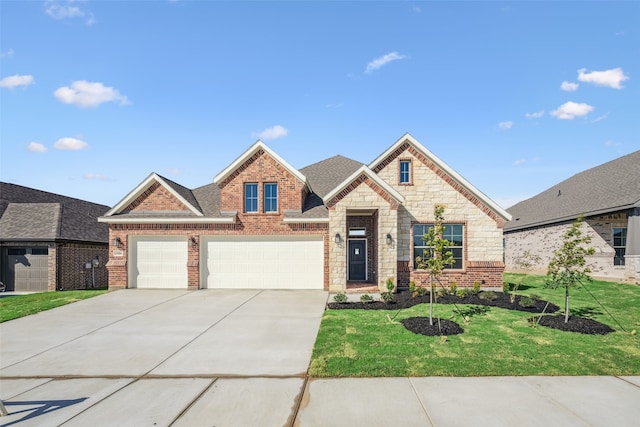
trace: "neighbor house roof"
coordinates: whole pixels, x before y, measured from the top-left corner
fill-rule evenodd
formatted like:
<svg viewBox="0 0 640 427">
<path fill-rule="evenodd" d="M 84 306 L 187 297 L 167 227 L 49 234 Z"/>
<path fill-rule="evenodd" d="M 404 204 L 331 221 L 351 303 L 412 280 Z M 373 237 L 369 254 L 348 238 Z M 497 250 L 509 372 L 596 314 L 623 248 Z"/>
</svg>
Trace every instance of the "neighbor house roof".
<svg viewBox="0 0 640 427">
<path fill-rule="evenodd" d="M 537 195 L 519 203 L 508 209 L 514 218 L 505 225 L 505 231 L 511 231 L 575 219 L 581 215 L 589 216 L 618 211 L 640 206 L 640 150 L 579 173 L 557 184 Z"/>
<path fill-rule="evenodd" d="M 108 243 L 108 225 L 97 223 L 97 218 L 109 210 L 107 206 L 9 183 L 1 182 L 0 187 L 0 240 L 63 240 Z"/>
</svg>

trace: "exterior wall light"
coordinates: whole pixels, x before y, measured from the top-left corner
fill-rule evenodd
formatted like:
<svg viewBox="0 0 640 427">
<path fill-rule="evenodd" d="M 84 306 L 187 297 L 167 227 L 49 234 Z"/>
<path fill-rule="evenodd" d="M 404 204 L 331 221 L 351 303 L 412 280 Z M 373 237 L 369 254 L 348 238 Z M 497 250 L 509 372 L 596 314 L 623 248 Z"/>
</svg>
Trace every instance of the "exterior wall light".
<svg viewBox="0 0 640 427">
<path fill-rule="evenodd" d="M 392 245 L 393 241 L 391 234 L 388 233 L 386 236 L 386 241 L 387 245 Z"/>
<path fill-rule="evenodd" d="M 118 247 L 120 247 L 122 245 L 122 241 L 119 237 L 115 237 L 112 242 L 113 246 Z"/>
<path fill-rule="evenodd" d="M 190 247 L 195 247 L 197 246 L 197 242 L 195 236 L 191 236 L 189 239 L 188 243 Z"/>
<path fill-rule="evenodd" d="M 341 241 L 341 237 L 339 233 L 336 233 L 335 236 L 334 240 L 336 244 L 339 244 Z"/>
</svg>

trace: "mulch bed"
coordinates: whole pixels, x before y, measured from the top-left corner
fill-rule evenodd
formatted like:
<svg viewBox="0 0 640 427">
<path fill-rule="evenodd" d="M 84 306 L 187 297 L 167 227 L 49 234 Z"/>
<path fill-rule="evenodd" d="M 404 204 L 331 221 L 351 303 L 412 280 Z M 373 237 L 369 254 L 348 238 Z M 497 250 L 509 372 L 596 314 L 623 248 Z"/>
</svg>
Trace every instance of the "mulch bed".
<svg viewBox="0 0 640 427">
<path fill-rule="evenodd" d="M 616 331 L 607 325 L 591 319 L 574 316 L 570 316 L 566 324 L 564 320 L 564 315 L 544 315 L 540 317 L 539 324 L 543 326 L 564 331 L 576 332 L 584 334 L 603 335 Z M 539 317 L 534 317 L 529 319 L 532 322 L 537 322 Z"/>
<path fill-rule="evenodd" d="M 408 330 L 417 334 L 428 336 L 447 336 L 460 334 L 465 331 L 455 322 L 445 319 L 433 318 L 433 325 L 429 325 L 429 317 L 412 317 L 400 321 L 405 327 Z"/>
<path fill-rule="evenodd" d="M 521 296 L 517 295 L 513 303 L 510 301 L 511 294 L 500 292 L 495 292 L 496 298 L 493 300 L 487 300 L 479 298 L 482 292 L 478 294 L 472 294 L 464 297 L 460 297 L 453 295 L 446 295 L 441 297 L 437 297 L 437 303 L 444 304 L 466 304 L 490 306 L 513 310 L 535 313 L 554 313 L 560 309 L 557 305 L 550 303 L 544 311 L 547 301 L 541 300 L 536 301 L 531 307 L 523 307 L 519 305 Z M 410 291 L 402 291 L 394 295 L 394 300 L 387 303 L 380 301 L 366 303 L 360 302 L 354 302 L 340 303 L 332 302 L 328 303 L 328 308 L 333 310 L 346 309 L 387 310 L 396 310 L 404 308 L 408 308 L 418 304 L 429 303 L 429 294 L 418 297 L 412 297 Z"/>
</svg>

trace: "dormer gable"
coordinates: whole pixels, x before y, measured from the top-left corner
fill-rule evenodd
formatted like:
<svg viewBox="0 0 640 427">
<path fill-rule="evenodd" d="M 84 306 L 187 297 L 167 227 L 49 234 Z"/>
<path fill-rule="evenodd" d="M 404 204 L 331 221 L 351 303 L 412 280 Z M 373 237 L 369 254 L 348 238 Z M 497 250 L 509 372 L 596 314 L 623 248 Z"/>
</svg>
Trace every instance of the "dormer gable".
<svg viewBox="0 0 640 427">
<path fill-rule="evenodd" d="M 332 190 L 322 200 L 329 209 L 357 187 L 362 184 L 368 185 L 373 190 L 395 208 L 404 202 L 404 197 L 376 174 L 367 166 L 363 165 Z"/>
<path fill-rule="evenodd" d="M 163 213 L 186 214 L 193 216 L 202 217 L 203 215 L 194 196 L 190 190 L 155 173 L 151 173 L 148 177 L 104 215 L 104 217 L 109 217 L 121 214 L 125 214 L 134 213 L 143 215 L 162 212 Z"/>
</svg>

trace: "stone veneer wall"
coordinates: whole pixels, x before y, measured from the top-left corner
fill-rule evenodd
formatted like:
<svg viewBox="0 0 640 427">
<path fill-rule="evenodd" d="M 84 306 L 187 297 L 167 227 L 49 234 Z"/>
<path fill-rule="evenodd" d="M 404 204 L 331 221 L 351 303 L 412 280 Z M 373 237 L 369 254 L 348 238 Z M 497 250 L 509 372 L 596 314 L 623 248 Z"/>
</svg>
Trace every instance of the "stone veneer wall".
<svg viewBox="0 0 640 427">
<path fill-rule="evenodd" d="M 442 204 L 446 206 L 444 214 L 447 223 L 463 223 L 465 227 L 465 271 L 445 271 L 442 280 L 447 282 L 454 281 L 463 286 L 472 286 L 477 279 L 486 287 L 501 287 L 503 266 L 502 229 L 503 224 L 486 213 L 486 209 L 473 202 L 476 197 L 455 188 L 433 168 L 429 166 L 409 148 L 388 163 L 378 172 L 379 176 L 405 197 L 404 204 L 398 208 L 398 230 L 397 255 L 400 276 L 397 283 L 405 285 L 402 281 L 414 280 L 418 283 L 423 281 L 425 272 L 413 270 L 412 247 L 412 226 L 417 223 L 433 223 L 434 204 Z M 399 184 L 399 160 L 407 160 L 411 162 L 412 182 L 408 184 Z"/>
<path fill-rule="evenodd" d="M 396 281 L 397 272 L 396 255 L 397 217 L 397 210 L 392 208 L 389 202 L 369 186 L 369 179 L 367 179 L 347 194 L 334 205 L 329 208 L 330 223 L 329 228 L 329 236 L 335 236 L 337 232 L 343 237 L 339 245 L 332 241 L 329 246 L 329 272 L 330 276 L 329 291 L 345 291 L 347 279 L 347 246 L 346 239 L 348 234 L 347 223 L 347 214 L 349 210 L 368 209 L 378 209 L 378 223 L 377 242 L 373 243 L 377 245 L 377 269 L 378 285 L 380 290 L 384 290 L 386 278 L 392 277 Z M 385 237 L 388 233 L 395 237 L 392 245 L 387 245 Z"/>
<path fill-rule="evenodd" d="M 536 274 L 546 274 L 548 265 L 553 256 L 553 252 L 561 247 L 564 233 L 571 225 L 573 221 L 566 221 L 561 223 L 530 228 L 529 229 L 505 233 L 505 262 L 507 270 L 515 272 L 524 271 L 517 262 L 521 259 L 526 258 L 526 251 L 534 257 L 538 257 L 536 264 L 526 271 Z M 627 227 L 627 218 L 626 213 L 613 213 L 613 214 L 597 216 L 586 218 L 581 228 L 584 234 L 591 236 L 590 246 L 596 250 L 595 256 L 587 257 L 587 263 L 592 271 L 591 276 L 600 278 L 625 279 L 625 266 L 614 266 L 615 251 L 612 246 L 613 242 L 613 227 Z"/>
</svg>

